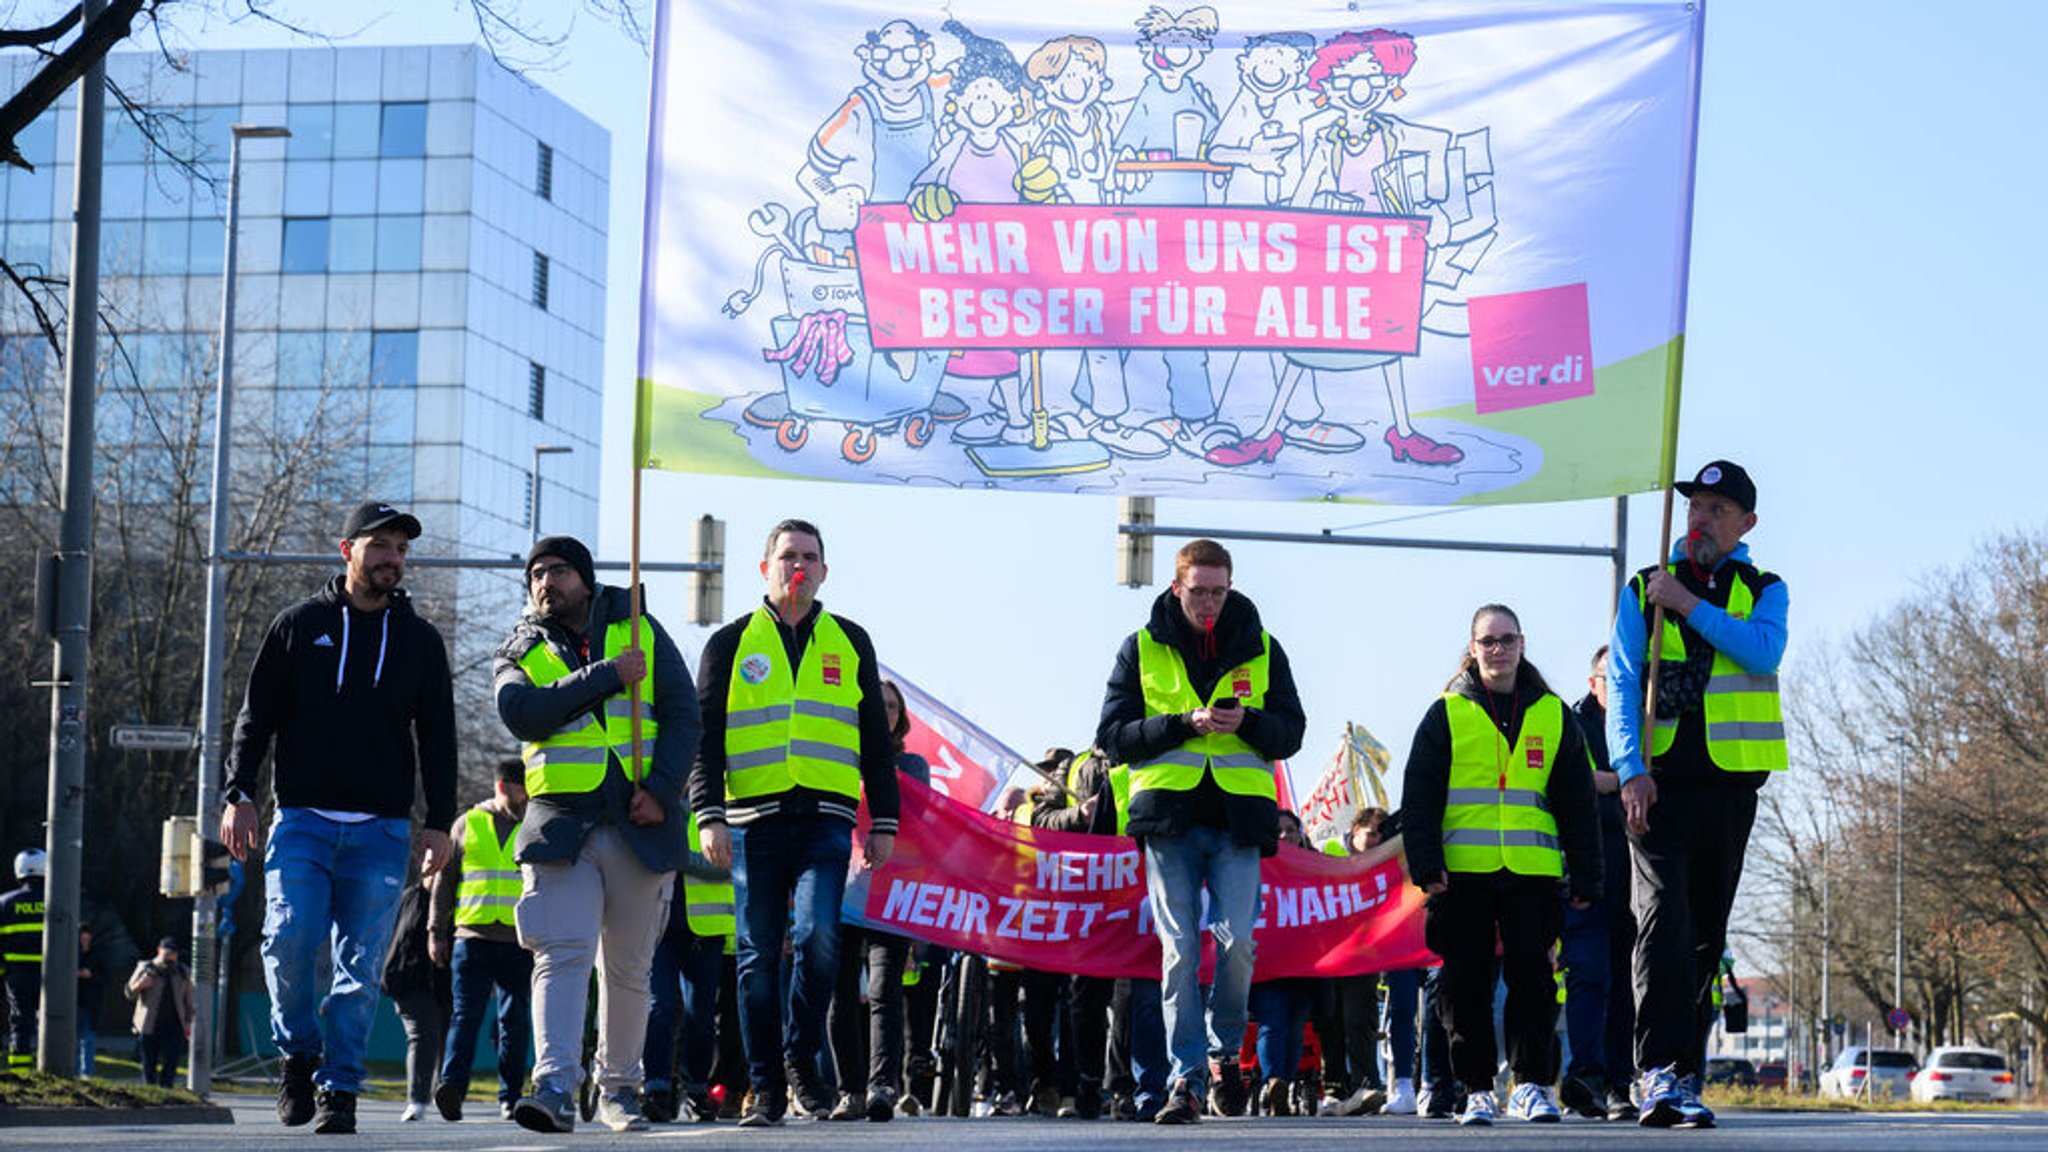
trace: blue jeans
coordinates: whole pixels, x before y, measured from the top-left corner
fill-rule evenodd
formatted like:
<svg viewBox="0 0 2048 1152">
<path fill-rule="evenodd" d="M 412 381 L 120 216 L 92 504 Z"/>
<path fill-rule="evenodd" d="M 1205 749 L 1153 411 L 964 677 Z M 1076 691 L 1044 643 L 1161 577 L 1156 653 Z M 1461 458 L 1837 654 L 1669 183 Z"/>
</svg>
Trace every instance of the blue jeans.
<svg viewBox="0 0 2048 1152">
<path fill-rule="evenodd" d="M 1261 1076 L 1267 1080 L 1292 1081 L 1301 1062 L 1304 1046 L 1304 1034 L 1314 994 L 1297 981 L 1281 980 L 1253 984 L 1250 989 L 1248 1003 L 1250 1015 L 1258 1024 L 1256 1048 Z"/>
<path fill-rule="evenodd" d="M 671 929 L 655 951 L 651 979 L 650 1017 L 643 1059 L 646 1091 L 664 1090 L 679 1080 L 684 1093 L 706 1092 L 716 1053 L 719 987 L 723 976 L 724 937 L 693 936 Z M 680 1076 L 676 1075 L 675 1042 L 679 1010 L 682 1028 L 682 1064 Z"/>
<path fill-rule="evenodd" d="M 82 1077 L 91 1077 L 95 1074 L 96 1054 L 96 1034 L 89 1008 L 82 1005 L 79 1010 L 78 1039 L 78 1074 Z"/>
<path fill-rule="evenodd" d="M 1386 994 L 1382 1009 L 1381 1031 L 1387 1037 L 1391 1056 L 1390 1079 L 1414 1079 L 1417 1048 L 1417 1010 L 1422 974 L 1417 968 L 1387 972 L 1384 977 Z"/>
<path fill-rule="evenodd" d="M 271 1005 L 271 1032 L 276 1047 L 285 1055 L 320 1058 L 317 1086 L 333 1091 L 358 1093 L 363 1085 L 366 1043 L 377 1006 L 383 965 L 392 935 L 410 853 L 411 825 L 407 818 L 378 818 L 352 823 L 330 820 L 304 808 L 280 809 L 272 825 L 265 854 L 266 912 L 261 952 Z M 316 987 L 323 949 L 331 953 L 332 979 L 328 988 Z M 323 1043 L 321 1016 L 327 1024 Z"/>
<path fill-rule="evenodd" d="M 531 1034 L 531 990 L 533 955 L 515 942 L 458 936 L 454 941 L 452 957 L 453 1010 L 438 1080 L 468 1090 L 478 1037 L 494 988 L 499 996 L 495 1046 L 500 1102 L 513 1103 L 524 1093 Z"/>
<path fill-rule="evenodd" d="M 1237 844 L 1225 828 L 1195 827 L 1176 837 L 1148 837 L 1143 841 L 1150 908 L 1162 946 L 1162 1000 L 1173 1079 L 1184 1081 L 1205 1098 L 1210 1053 L 1234 1059 L 1245 1031 L 1248 995 L 1254 961 L 1252 928 L 1261 904 L 1258 848 Z M 1208 897 L 1208 924 L 1216 945 L 1217 958 L 1205 1025 L 1203 992 L 1198 982 L 1204 892 Z"/>
<path fill-rule="evenodd" d="M 732 872 L 738 905 L 737 959 L 740 1018 L 750 1080 L 757 1095 L 773 1101 L 786 1086 L 784 1060 L 815 1068 L 823 1052 L 824 1029 L 836 979 L 839 913 L 851 850 L 851 824 L 831 816 L 769 817 L 746 826 L 731 826 Z M 786 935 L 792 947 L 792 972 L 785 1006 L 780 991 L 779 969 Z"/>
</svg>

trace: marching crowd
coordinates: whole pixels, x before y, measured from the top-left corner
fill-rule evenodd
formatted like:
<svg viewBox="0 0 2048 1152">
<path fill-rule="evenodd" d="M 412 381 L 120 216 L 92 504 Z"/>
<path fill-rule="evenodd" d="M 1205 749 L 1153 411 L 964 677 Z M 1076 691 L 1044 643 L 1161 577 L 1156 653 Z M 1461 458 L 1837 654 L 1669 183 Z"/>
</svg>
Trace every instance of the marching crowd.
<svg viewBox="0 0 2048 1152">
<path fill-rule="evenodd" d="M 528 608 L 496 655 L 494 699 L 522 754 L 500 762 L 490 797 L 458 812 L 452 689 L 444 643 L 399 587 L 418 519 L 385 503 L 358 507 L 342 529 L 343 574 L 275 619 L 261 644 L 230 749 L 221 837 L 238 860 L 261 854 L 267 886 L 262 955 L 280 1064 L 279 1121 L 352 1133 L 378 989 L 393 997 L 409 1033 L 407 1119 L 464 1117 L 480 1030 L 496 997 L 497 1113 L 531 1130 L 570 1132 L 581 1114 L 620 1132 L 674 1119 L 779 1126 L 791 1110 L 819 1119 L 884 1121 L 933 1106 L 940 986 L 980 971 L 840 913 L 849 873 L 882 865 L 896 846 L 900 778 L 928 771 L 902 744 L 909 723 L 865 630 L 818 599 L 828 571 L 818 527 L 786 519 L 767 535 L 761 602 L 708 639 L 695 676 L 636 591 L 599 584 L 588 548 L 569 536 L 540 539 L 527 558 Z M 1317 846 L 1278 804 L 1273 764 L 1299 751 L 1306 721 L 1287 657 L 1213 540 L 1180 549 L 1172 582 L 1117 653 L 1091 748 L 1048 753 L 1037 792 L 1007 798 L 1003 815 L 1038 827 L 1136 838 L 1162 957 L 1158 977 L 1113 980 L 991 965 L 978 1024 L 982 1111 L 1190 1124 L 1206 1115 L 1422 1113 L 1472 1125 L 1579 1115 L 1666 1127 L 1714 1124 L 1699 1094 L 1714 987 L 1759 786 L 1787 761 L 1774 676 L 1786 640 L 1786 586 L 1748 559 L 1757 492 L 1743 468 L 1718 460 L 1684 483 L 1688 531 L 1666 562 L 1633 578 L 1579 701 L 1569 705 L 1526 657 L 1520 618 L 1501 603 L 1474 612 L 1455 675 L 1422 715 L 1406 766 L 1401 811 L 1362 810 L 1344 835 Z M 1425 903 L 1425 938 L 1441 967 L 1323 979 L 1252 980 L 1260 860 L 1287 844 L 1339 854 L 1368 853 L 1397 834 Z M 15 1052 L 26 1052 L 15 937 L 3 923 Z M 179 970 L 171 940 L 167 969 L 129 982 L 155 1009 Z M 275 813 L 264 828 L 255 797 L 268 759 Z M 1203 929 L 1215 942 L 1213 974 L 1200 976 Z M 1560 1063 L 1559 1003 L 1570 1060 Z"/>
</svg>

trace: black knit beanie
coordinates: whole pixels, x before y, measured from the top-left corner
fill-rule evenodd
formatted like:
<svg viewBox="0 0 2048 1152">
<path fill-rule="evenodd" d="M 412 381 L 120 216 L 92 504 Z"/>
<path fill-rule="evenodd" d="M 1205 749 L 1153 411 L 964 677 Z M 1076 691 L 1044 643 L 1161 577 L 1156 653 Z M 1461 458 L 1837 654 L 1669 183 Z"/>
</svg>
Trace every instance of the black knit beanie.
<svg viewBox="0 0 2048 1152">
<path fill-rule="evenodd" d="M 568 563 L 583 579 L 587 588 L 595 590 L 597 583 L 594 574 L 594 563 L 590 552 L 584 544 L 571 536 L 550 536 L 541 539 L 534 543 L 528 554 L 526 568 L 530 574 L 534 562 L 542 556 L 553 555 Z"/>
</svg>

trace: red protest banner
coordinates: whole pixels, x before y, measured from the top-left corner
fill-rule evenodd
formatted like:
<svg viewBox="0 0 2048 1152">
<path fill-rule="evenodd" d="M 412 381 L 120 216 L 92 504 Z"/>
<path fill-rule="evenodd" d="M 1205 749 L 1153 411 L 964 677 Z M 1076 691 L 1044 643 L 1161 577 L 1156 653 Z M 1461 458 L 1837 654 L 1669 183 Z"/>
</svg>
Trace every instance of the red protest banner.
<svg viewBox="0 0 2048 1152">
<path fill-rule="evenodd" d="M 874 872 L 864 911 L 868 925 L 1042 970 L 1110 977 L 1158 975 L 1161 955 L 1147 910 L 1142 855 L 1133 839 L 1056 832 L 1010 825 L 904 780 L 901 831 L 890 861 Z M 1366 857 L 1336 857 L 1284 846 L 1279 854 L 1262 862 L 1263 906 L 1255 931 L 1258 944 L 1255 979 L 1348 975 L 1436 964 L 1422 941 L 1422 893 L 1408 883 L 1397 843 Z"/>
</svg>

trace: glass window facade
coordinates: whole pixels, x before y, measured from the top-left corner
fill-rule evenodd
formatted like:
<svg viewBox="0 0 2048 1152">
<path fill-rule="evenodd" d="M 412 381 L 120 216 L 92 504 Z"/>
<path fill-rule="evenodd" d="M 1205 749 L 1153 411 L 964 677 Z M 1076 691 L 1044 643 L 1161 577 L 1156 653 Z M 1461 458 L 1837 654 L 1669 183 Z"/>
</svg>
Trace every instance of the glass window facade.
<svg viewBox="0 0 2048 1152">
<path fill-rule="evenodd" d="M 317 273 L 327 271 L 330 240 L 330 220 L 324 217 L 286 218 L 284 222 L 280 267 L 285 273 Z"/>
<path fill-rule="evenodd" d="M 385 103 L 382 108 L 380 155 L 387 158 L 423 158 L 426 153 L 426 135 L 427 107 L 424 102 Z"/>
</svg>

